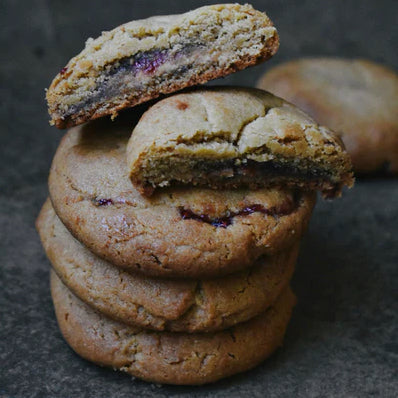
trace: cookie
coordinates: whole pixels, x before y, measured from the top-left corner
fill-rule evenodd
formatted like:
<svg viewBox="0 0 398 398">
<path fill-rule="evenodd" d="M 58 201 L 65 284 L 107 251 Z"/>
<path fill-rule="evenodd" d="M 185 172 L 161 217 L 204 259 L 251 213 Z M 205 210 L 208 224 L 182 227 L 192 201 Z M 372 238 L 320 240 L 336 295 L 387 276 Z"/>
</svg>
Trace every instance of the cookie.
<svg viewBox="0 0 398 398">
<path fill-rule="evenodd" d="M 344 185 L 353 186 L 353 179 L 350 159 L 338 138 L 328 129 L 319 125 L 296 107 L 262 90 L 247 88 L 220 87 L 216 88 L 204 88 L 188 93 L 181 93 L 162 100 L 146 111 L 136 126 L 128 144 L 127 156 L 131 179 L 140 192 L 150 195 L 156 187 L 162 187 L 177 183 L 205 186 L 213 188 L 231 189 L 240 187 L 256 189 L 272 185 L 293 186 L 311 190 L 320 190 L 325 197 L 339 196 Z"/>
<path fill-rule="evenodd" d="M 105 115 L 116 115 L 119 110 L 130 107 L 157 97 L 161 94 L 171 93 L 186 87 L 207 82 L 256 64 L 270 57 L 277 51 L 279 44 L 277 32 L 267 15 L 254 9 L 250 5 L 228 4 L 222 4 L 203 7 L 181 15 L 159 16 L 127 23 L 86 42 L 84 50 L 69 61 L 52 82 L 46 97 L 53 124 L 60 128 L 70 127 Z"/>
<path fill-rule="evenodd" d="M 73 293 L 92 307 L 112 318 L 127 324 L 158 330 L 183 331 L 188 332 L 221 330 L 254 317 L 272 305 L 281 292 L 288 284 L 292 276 L 298 252 L 298 243 L 294 248 L 273 257 L 260 259 L 252 268 L 226 277 L 208 280 L 173 280 L 149 278 L 130 274 L 97 257 L 72 237 L 55 214 L 49 200 L 47 200 L 37 220 L 37 227 L 45 250 L 57 274 Z"/>
<path fill-rule="evenodd" d="M 208 189 L 177 188 L 165 190 L 148 198 L 141 195 L 130 182 L 126 162 L 126 145 L 133 126 L 126 128 L 121 119 L 114 122 L 102 119 L 71 129 L 63 138 L 53 160 L 49 178 L 49 190 L 53 206 L 58 216 L 75 237 L 97 255 L 120 267 L 154 276 L 168 277 L 205 278 L 228 274 L 250 266 L 260 255 L 270 255 L 289 247 L 300 238 L 306 228 L 315 200 L 315 195 L 288 189 L 265 189 L 256 191 L 242 190 L 219 191 Z"/>
<path fill-rule="evenodd" d="M 214 333 L 197 333 L 193 334 L 166 332 L 155 332 L 133 327 L 114 321 L 95 311 L 74 296 L 52 271 L 51 280 L 51 290 L 58 323 L 64 338 L 77 354 L 88 360 L 98 364 L 118 369 L 150 382 L 170 384 L 205 384 L 250 369 L 272 354 L 282 343 L 295 301 L 293 293 L 289 289 L 285 290 L 272 307 L 257 317 L 226 330 Z"/>
<path fill-rule="evenodd" d="M 285 63 L 268 70 L 258 83 L 258 87 L 272 92 L 297 105 L 313 117 L 320 123 L 328 126 L 340 135 L 352 159 L 355 172 L 365 174 L 383 171 L 392 174 L 398 174 L 398 76 L 393 70 L 367 60 L 356 60 L 332 58 L 307 58 Z"/>
</svg>

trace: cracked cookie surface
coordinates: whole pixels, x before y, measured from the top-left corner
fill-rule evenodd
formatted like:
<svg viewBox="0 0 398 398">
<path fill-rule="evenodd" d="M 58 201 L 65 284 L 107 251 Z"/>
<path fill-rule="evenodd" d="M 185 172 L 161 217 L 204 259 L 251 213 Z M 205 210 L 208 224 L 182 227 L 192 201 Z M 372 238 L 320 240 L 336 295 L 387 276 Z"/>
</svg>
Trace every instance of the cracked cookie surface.
<svg viewBox="0 0 398 398">
<path fill-rule="evenodd" d="M 320 123 L 328 126 L 336 132 L 342 139 L 352 159 L 355 172 L 364 174 L 378 172 L 385 172 L 398 175 L 398 76 L 396 72 L 382 65 L 367 60 L 355 59 L 323 58 L 307 58 L 284 63 L 268 70 L 258 83 L 258 87 L 273 92 L 300 107 Z"/>
<path fill-rule="evenodd" d="M 155 188 L 178 184 L 186 184 L 227 189 L 243 187 L 253 189 L 271 186 L 292 186 L 310 190 L 320 190 L 325 197 L 339 196 L 344 185 L 352 186 L 353 182 L 350 159 L 338 137 L 325 127 L 319 125 L 307 115 L 291 104 L 262 90 L 246 88 L 218 87 L 199 89 L 169 97 L 158 102 L 145 112 L 135 128 L 128 144 L 127 155 L 130 177 L 135 186 L 144 194 L 151 195 Z"/>
<path fill-rule="evenodd" d="M 47 93 L 47 101 L 53 124 L 60 128 L 70 127 L 105 115 L 115 115 L 120 110 L 181 89 L 190 86 L 204 83 L 256 64 L 272 56 L 278 50 L 279 40 L 276 30 L 267 16 L 249 5 L 229 4 L 206 6 L 181 15 L 159 16 L 127 23 L 86 42 L 84 50 L 78 55 L 70 60 L 53 81 Z"/>
<path fill-rule="evenodd" d="M 295 302 L 295 297 L 289 288 L 282 293 L 273 306 L 263 313 L 247 322 L 239 324 L 229 329 L 213 333 L 193 333 L 153 332 L 130 326 L 114 321 L 93 310 L 71 293 L 52 270 L 51 279 L 51 290 L 58 323 L 65 340 L 79 355 L 92 362 L 124 371 L 132 375 L 151 382 L 170 384 L 205 384 L 250 369 L 268 357 L 281 345 Z"/>
<path fill-rule="evenodd" d="M 273 304 L 282 291 L 288 284 L 292 276 L 298 252 L 298 242 L 293 248 L 270 258 L 259 259 L 250 269 L 221 278 L 206 280 L 159 279 L 130 274 L 97 257 L 72 237 L 56 215 L 48 199 L 42 209 L 37 222 L 37 226 L 43 245 L 56 273 L 74 294 L 93 308 L 114 319 L 130 325 L 159 330 L 192 332 L 221 330 L 254 317 Z"/>
<path fill-rule="evenodd" d="M 228 274 L 249 267 L 261 255 L 271 255 L 289 247 L 301 237 L 309 220 L 315 200 L 314 192 L 303 193 L 288 189 L 236 190 L 217 191 L 209 189 L 167 189 L 149 198 L 142 196 L 131 183 L 126 164 L 126 145 L 133 126 L 135 110 L 131 110 L 114 122 L 106 120 L 99 120 L 71 129 L 62 140 L 53 161 L 49 178 L 50 197 L 56 213 L 75 238 L 99 256 L 120 267 L 154 276 L 202 278 Z M 198 216 L 194 219 L 183 217 L 182 209 Z M 229 225 L 217 225 L 220 219 L 227 219 Z M 257 205 L 268 211 L 256 211 Z M 249 207 L 255 211 L 240 213 Z M 206 221 L 200 218 L 205 215 Z"/>
</svg>

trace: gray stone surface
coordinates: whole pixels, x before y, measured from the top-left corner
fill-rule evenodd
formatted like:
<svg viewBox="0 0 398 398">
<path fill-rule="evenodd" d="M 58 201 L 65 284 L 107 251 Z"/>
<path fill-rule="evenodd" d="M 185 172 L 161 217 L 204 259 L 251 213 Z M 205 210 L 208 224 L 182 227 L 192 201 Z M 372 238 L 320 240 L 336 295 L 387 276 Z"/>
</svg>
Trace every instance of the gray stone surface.
<svg viewBox="0 0 398 398">
<path fill-rule="evenodd" d="M 48 287 L 48 264 L 34 228 L 34 220 L 47 194 L 46 180 L 51 160 L 62 133 L 49 126 L 44 100 L 44 89 L 59 69 L 83 46 L 84 40 L 127 20 L 155 14 L 180 12 L 210 2 L 178 1 L 98 1 L 0 0 L 0 42 L 2 58 L 0 65 L 0 163 L 0 397 L 169 397 L 173 396 L 210 397 L 369 397 L 394 397 L 398 395 L 397 372 L 397 346 L 398 180 L 376 179 L 361 181 L 340 200 L 333 202 L 319 201 L 302 248 L 293 286 L 299 298 L 284 346 L 271 359 L 252 371 L 206 387 L 158 387 L 88 363 L 75 355 L 63 340 L 56 325 Z M 253 1 L 258 8 L 267 10 L 281 33 L 281 49 L 270 65 L 298 56 L 323 54 L 366 57 L 398 68 L 398 33 L 396 19 L 398 11 L 396 1 L 317 1 Z M 267 65 L 263 65 L 234 75 L 217 83 L 253 85 Z"/>
</svg>

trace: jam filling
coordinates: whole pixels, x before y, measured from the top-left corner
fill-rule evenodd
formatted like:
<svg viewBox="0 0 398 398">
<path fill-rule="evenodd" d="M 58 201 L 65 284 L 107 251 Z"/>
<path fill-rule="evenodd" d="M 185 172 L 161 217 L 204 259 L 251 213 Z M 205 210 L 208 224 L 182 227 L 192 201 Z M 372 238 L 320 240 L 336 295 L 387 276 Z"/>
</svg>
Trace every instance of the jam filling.
<svg viewBox="0 0 398 398">
<path fill-rule="evenodd" d="M 295 177 L 306 180 L 325 179 L 331 179 L 331 173 L 327 170 L 320 168 L 313 167 L 304 170 L 297 166 L 284 163 L 279 163 L 274 161 L 260 162 L 249 160 L 244 164 L 236 165 L 233 159 L 229 161 L 213 162 L 202 165 L 201 169 L 205 172 L 211 174 L 220 172 L 221 176 L 224 171 L 228 171 L 236 177 L 240 176 L 249 177 L 260 177 L 265 175 L 270 176 L 278 176 Z"/>
<path fill-rule="evenodd" d="M 115 202 L 111 199 L 103 198 L 98 199 L 96 198 L 97 199 L 92 199 L 92 203 L 96 206 L 98 207 L 100 206 L 104 206 L 113 205 L 114 203 Z"/>
<path fill-rule="evenodd" d="M 222 217 L 212 217 L 206 214 L 199 214 L 189 209 L 187 209 L 182 206 L 178 207 L 179 214 L 183 220 L 194 220 L 206 223 L 216 227 L 226 228 L 233 223 L 235 217 L 240 216 L 247 216 L 256 212 L 275 217 L 287 215 L 293 212 L 298 207 L 300 200 L 300 195 L 296 190 L 291 197 L 280 204 L 268 208 L 261 204 L 251 204 L 238 211 L 227 211 Z M 109 198 L 93 198 L 92 203 L 97 207 L 108 206 L 120 203 L 125 203 L 125 201 L 115 201 Z"/>
<path fill-rule="evenodd" d="M 139 53 L 131 57 L 127 57 L 123 59 L 113 66 L 107 74 L 111 76 L 121 72 L 130 72 L 133 74 L 140 72 L 150 75 L 154 73 L 156 69 L 168 60 L 169 56 L 169 52 L 166 50 L 153 50 Z"/>
<path fill-rule="evenodd" d="M 126 76 L 133 77 L 139 73 L 143 73 L 149 76 L 155 75 L 159 67 L 168 61 L 172 65 L 171 70 L 172 74 L 179 77 L 190 68 L 186 65 L 179 65 L 178 60 L 183 57 L 188 57 L 195 51 L 204 46 L 200 44 L 187 44 L 178 52 L 172 52 L 167 49 L 161 50 L 157 49 L 138 53 L 130 57 L 125 57 L 110 67 L 109 69 L 102 72 L 103 79 L 93 91 L 88 99 L 70 106 L 68 110 L 64 113 L 63 117 L 67 117 L 80 111 L 85 108 L 97 103 L 106 101 L 123 93 L 126 89 L 126 82 L 123 78 Z M 131 89 L 131 91 L 136 90 L 138 94 L 140 90 L 138 86 L 136 89 Z M 141 84 L 138 79 L 137 85 Z M 164 80 L 160 78 L 160 82 Z"/>
<path fill-rule="evenodd" d="M 299 195 L 295 194 L 291 200 L 287 200 L 280 205 L 267 208 L 261 204 L 254 204 L 247 206 L 237 212 L 229 211 L 222 217 L 212 217 L 206 214 L 198 214 L 189 209 L 187 209 L 181 206 L 178 208 L 180 215 L 183 220 L 194 220 L 206 223 L 216 227 L 226 228 L 233 223 L 235 217 L 240 216 L 247 216 L 256 212 L 276 217 L 290 214 L 298 206 L 299 200 Z"/>
<path fill-rule="evenodd" d="M 123 58 L 115 64 L 105 73 L 105 77 L 127 72 L 130 74 L 134 75 L 141 72 L 147 75 L 153 75 L 159 67 L 168 61 L 172 63 L 176 62 L 171 66 L 175 66 L 175 70 L 179 69 L 178 60 L 184 57 L 188 57 L 196 51 L 205 45 L 197 43 L 196 44 L 188 43 L 187 42 L 181 50 L 177 52 L 166 49 L 156 49 L 138 53 L 132 56 Z"/>
</svg>

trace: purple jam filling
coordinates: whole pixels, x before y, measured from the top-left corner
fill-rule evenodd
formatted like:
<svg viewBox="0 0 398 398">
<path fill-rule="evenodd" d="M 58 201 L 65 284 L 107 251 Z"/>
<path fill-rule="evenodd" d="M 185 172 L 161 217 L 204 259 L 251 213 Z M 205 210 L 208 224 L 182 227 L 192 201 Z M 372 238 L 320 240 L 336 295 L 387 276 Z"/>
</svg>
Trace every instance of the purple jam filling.
<svg viewBox="0 0 398 398">
<path fill-rule="evenodd" d="M 304 170 L 297 166 L 291 164 L 281 163 L 275 161 L 259 162 L 248 159 L 246 164 L 236 165 L 233 160 L 227 160 L 229 161 L 209 162 L 200 166 L 200 169 L 208 173 L 214 173 L 215 170 L 222 175 L 224 170 L 232 172 L 234 176 L 243 176 L 247 178 L 266 175 L 269 176 L 281 176 L 294 177 L 306 180 L 327 179 L 331 178 L 331 173 L 327 170 L 315 166 L 309 169 L 307 168 Z"/>
<path fill-rule="evenodd" d="M 111 75 L 118 73 L 122 71 L 128 71 L 134 74 L 141 72 L 150 75 L 154 73 L 158 67 L 165 63 L 168 59 L 169 55 L 167 50 L 154 50 L 137 54 L 133 57 L 126 58 L 120 61 L 118 66 L 114 67 L 109 73 Z"/>
<path fill-rule="evenodd" d="M 211 217 L 205 214 L 198 214 L 189 209 L 182 207 L 177 208 L 183 220 L 194 220 L 204 222 L 217 227 L 226 228 L 233 223 L 234 218 L 237 216 L 246 216 L 258 212 L 266 215 L 277 216 L 281 216 L 289 214 L 298 206 L 298 198 L 294 197 L 291 201 L 289 200 L 283 203 L 279 206 L 275 206 L 270 208 L 267 208 L 260 204 L 253 204 L 242 209 L 236 212 L 232 212 L 228 211 L 226 215 L 221 217 Z"/>
<path fill-rule="evenodd" d="M 184 56 L 187 57 L 203 45 L 199 44 L 186 44 L 179 52 L 175 53 L 168 49 L 156 50 L 152 50 L 138 53 L 130 57 L 126 57 L 110 67 L 109 70 L 102 72 L 104 79 L 97 86 L 88 99 L 75 104 L 69 107 L 68 111 L 64 113 L 63 117 L 67 117 L 79 112 L 86 107 L 90 107 L 95 104 L 111 100 L 111 99 L 120 95 L 126 91 L 126 83 L 125 76 L 133 78 L 140 72 L 150 76 L 154 75 L 160 66 L 169 61 L 175 67 L 170 69 L 172 74 L 181 78 L 189 69 L 191 65 L 183 65 L 173 64 L 173 61 L 177 60 Z M 133 90 L 139 94 L 139 88 Z M 67 71 L 62 70 L 61 75 Z M 170 75 L 164 77 L 166 80 Z"/>
<path fill-rule="evenodd" d="M 92 201 L 95 206 L 106 206 L 114 204 L 113 200 L 112 199 L 102 198 L 100 199 L 93 199 Z"/>
</svg>

